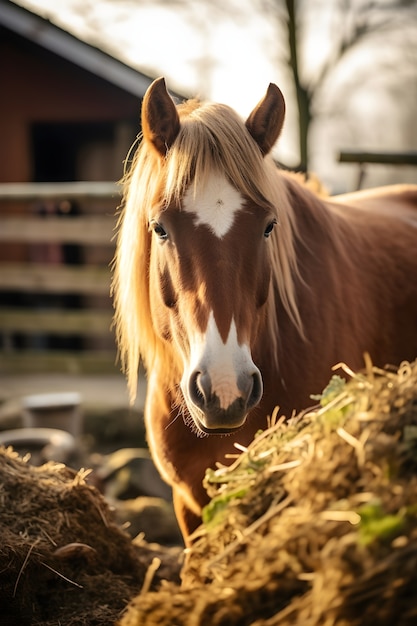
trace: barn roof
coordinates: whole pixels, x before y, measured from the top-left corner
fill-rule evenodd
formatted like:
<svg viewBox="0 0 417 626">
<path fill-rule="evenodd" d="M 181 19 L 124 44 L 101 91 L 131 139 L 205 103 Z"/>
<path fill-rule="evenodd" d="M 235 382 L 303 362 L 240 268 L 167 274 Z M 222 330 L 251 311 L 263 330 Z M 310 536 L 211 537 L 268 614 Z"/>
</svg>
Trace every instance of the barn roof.
<svg viewBox="0 0 417 626">
<path fill-rule="evenodd" d="M 9 0 L 0 0 L 0 26 L 5 28 L 31 41 L 49 51 L 102 78 L 133 95 L 142 97 L 147 88 L 151 83 L 153 78 L 129 66 L 98 48 L 78 38 L 39 15 Z"/>
</svg>

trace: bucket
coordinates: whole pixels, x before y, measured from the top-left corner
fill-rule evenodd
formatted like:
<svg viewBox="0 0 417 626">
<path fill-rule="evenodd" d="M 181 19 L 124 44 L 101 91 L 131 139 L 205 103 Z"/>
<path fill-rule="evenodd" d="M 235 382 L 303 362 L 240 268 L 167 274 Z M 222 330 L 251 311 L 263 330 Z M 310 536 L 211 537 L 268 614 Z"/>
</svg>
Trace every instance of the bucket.
<svg viewBox="0 0 417 626">
<path fill-rule="evenodd" d="M 49 428 L 62 430 L 68 432 L 76 438 L 81 434 L 82 428 L 82 420 L 81 395 L 77 392 L 65 392 L 63 393 L 55 393 L 35 394 L 24 397 L 22 401 L 23 415 L 23 426 L 26 428 Z"/>
</svg>

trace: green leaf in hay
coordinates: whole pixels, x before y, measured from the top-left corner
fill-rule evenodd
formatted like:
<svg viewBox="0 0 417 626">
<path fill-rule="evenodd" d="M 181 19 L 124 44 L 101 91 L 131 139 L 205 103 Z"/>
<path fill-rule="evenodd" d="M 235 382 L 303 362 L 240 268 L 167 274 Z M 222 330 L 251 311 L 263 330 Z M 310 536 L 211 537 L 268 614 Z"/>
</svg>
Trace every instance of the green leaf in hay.
<svg viewBox="0 0 417 626">
<path fill-rule="evenodd" d="M 234 500 L 243 498 L 249 489 L 245 487 L 216 496 L 202 509 L 202 520 L 205 525 L 215 525 L 224 520 L 224 515 L 230 502 Z"/>
<path fill-rule="evenodd" d="M 400 512 L 396 514 L 386 514 L 380 502 L 376 500 L 366 504 L 359 509 L 358 513 L 361 518 L 359 528 L 360 540 L 363 545 L 368 545 L 379 539 L 388 539 L 401 533 L 403 530 L 405 522 L 404 516 Z"/>
<path fill-rule="evenodd" d="M 234 481 L 248 480 L 250 476 L 255 475 L 266 464 L 261 462 L 257 463 L 254 461 L 249 461 L 242 467 L 238 467 L 233 470 L 228 469 L 225 471 L 214 470 L 210 468 L 207 469 L 205 475 L 204 482 L 211 485 L 219 485 L 232 483 Z"/>
<path fill-rule="evenodd" d="M 319 401 L 323 408 L 339 395 L 343 392 L 346 384 L 346 380 L 338 375 L 333 375 L 327 386 L 325 388 L 322 394 L 314 395 L 309 396 L 314 400 Z"/>
<path fill-rule="evenodd" d="M 410 424 L 404 426 L 403 437 L 403 438 L 405 442 L 414 444 L 417 443 L 417 426 L 415 425 Z"/>
</svg>

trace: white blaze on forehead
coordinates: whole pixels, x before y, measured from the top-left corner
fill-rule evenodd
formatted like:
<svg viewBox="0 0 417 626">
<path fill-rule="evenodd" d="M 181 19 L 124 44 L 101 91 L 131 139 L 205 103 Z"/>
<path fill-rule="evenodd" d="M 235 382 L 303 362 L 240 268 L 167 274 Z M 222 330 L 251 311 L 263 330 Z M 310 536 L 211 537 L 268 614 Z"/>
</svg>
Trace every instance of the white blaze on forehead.
<svg viewBox="0 0 417 626">
<path fill-rule="evenodd" d="M 192 185 L 187 191 L 184 196 L 183 203 L 183 210 L 196 214 L 196 225 L 204 224 L 209 227 L 216 236 L 220 238 L 224 236 L 232 226 L 235 218 L 235 213 L 242 208 L 244 201 L 242 196 L 222 175 L 211 175 L 208 179 L 207 184 L 202 188 Z"/>
<path fill-rule="evenodd" d="M 227 342 L 223 342 L 212 312 L 211 311 L 207 328 L 205 333 L 196 335 L 191 343 L 191 357 L 189 365 L 189 371 L 184 371 L 184 382 L 192 371 L 205 371 L 210 376 L 212 392 L 219 398 L 220 408 L 227 409 L 235 399 L 242 395 L 238 385 L 238 376 L 243 372 L 249 372 L 251 376 L 256 369 L 252 360 L 249 347 L 244 344 L 240 345 L 238 342 L 235 322 L 232 320 Z"/>
</svg>

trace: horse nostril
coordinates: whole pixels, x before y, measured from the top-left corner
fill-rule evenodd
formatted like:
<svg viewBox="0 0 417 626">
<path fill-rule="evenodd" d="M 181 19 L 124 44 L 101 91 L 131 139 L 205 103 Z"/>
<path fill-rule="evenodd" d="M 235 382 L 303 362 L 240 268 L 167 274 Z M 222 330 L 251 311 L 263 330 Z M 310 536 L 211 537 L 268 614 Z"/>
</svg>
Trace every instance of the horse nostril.
<svg viewBox="0 0 417 626">
<path fill-rule="evenodd" d="M 203 409 L 207 402 L 210 393 L 208 376 L 199 371 L 195 371 L 190 377 L 189 386 L 189 391 L 190 397 L 193 403 L 200 408 Z"/>
<path fill-rule="evenodd" d="M 263 394 L 263 383 L 261 375 L 259 370 L 252 375 L 252 387 L 247 403 L 247 408 L 250 409 L 257 405 L 261 399 Z"/>
</svg>

